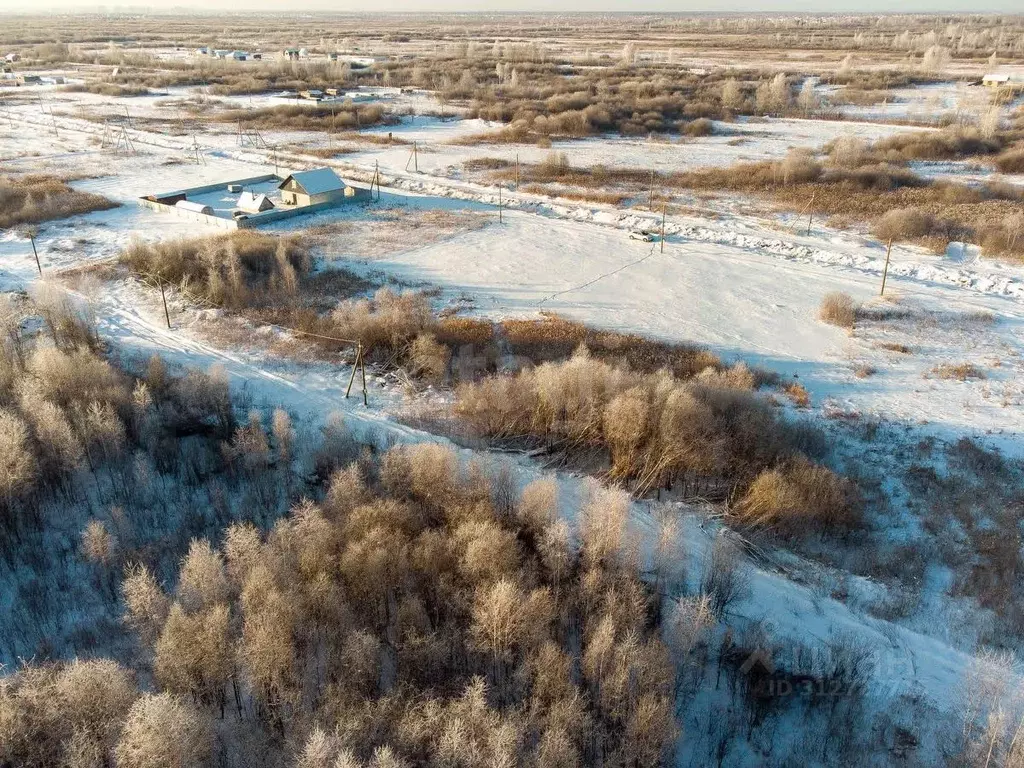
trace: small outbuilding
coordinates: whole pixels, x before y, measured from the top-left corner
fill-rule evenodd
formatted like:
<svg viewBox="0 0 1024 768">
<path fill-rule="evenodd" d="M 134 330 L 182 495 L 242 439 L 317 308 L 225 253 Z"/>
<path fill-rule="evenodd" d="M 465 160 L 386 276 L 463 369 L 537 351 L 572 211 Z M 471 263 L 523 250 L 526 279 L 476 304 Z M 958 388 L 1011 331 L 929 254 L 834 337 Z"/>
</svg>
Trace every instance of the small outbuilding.
<svg viewBox="0 0 1024 768">
<path fill-rule="evenodd" d="M 322 168 L 294 173 L 285 178 L 277 187 L 281 192 L 283 202 L 287 205 L 306 206 L 325 202 L 338 201 L 350 195 L 349 189 L 331 168 Z"/>
<path fill-rule="evenodd" d="M 11 52 L 6 55 L 5 60 L 12 63 L 20 61 L 20 55 L 16 52 Z"/>
<path fill-rule="evenodd" d="M 182 210 L 212 216 L 214 215 L 214 211 L 212 207 L 201 203 L 187 200 L 180 200 L 175 203 L 175 207 Z"/>
<path fill-rule="evenodd" d="M 260 213 L 266 211 L 271 210 L 275 207 L 271 199 L 264 194 L 258 194 L 248 191 L 244 191 L 240 196 L 236 204 L 239 209 L 247 213 Z"/>
</svg>

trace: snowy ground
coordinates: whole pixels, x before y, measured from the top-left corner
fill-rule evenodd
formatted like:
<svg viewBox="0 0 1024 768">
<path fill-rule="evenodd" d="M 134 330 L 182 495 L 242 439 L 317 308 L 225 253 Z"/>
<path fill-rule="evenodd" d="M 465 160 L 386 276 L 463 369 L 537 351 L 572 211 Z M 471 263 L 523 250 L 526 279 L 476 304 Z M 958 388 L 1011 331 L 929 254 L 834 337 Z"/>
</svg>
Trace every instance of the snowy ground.
<svg viewBox="0 0 1024 768">
<path fill-rule="evenodd" d="M 492 211 L 490 225 L 426 245 L 414 241 L 371 257 L 324 245 L 324 256 L 351 260 L 352 267 L 442 288 L 441 302 L 468 297 L 476 313 L 490 317 L 529 316 L 549 310 L 583 321 L 666 339 L 704 342 L 724 356 L 762 364 L 803 383 L 812 395 L 812 414 L 822 419 L 879 417 L 909 429 L 908 442 L 930 433 L 948 439 L 975 435 L 1015 456 L 1024 451 L 1024 269 L 980 259 L 970 248 L 954 248 L 943 258 L 912 248 L 894 247 L 886 294 L 901 298 L 894 306 L 876 300 L 885 251 L 876 242 L 816 225 L 809 234 L 748 217 L 725 214 L 714 220 L 669 216 L 665 248 L 628 239 L 630 229 L 656 226 L 656 217 L 509 192 L 503 224 L 496 221 L 496 191 L 459 179 L 455 170 L 468 157 L 494 155 L 496 148 L 445 143 L 488 126 L 464 122 L 431 121 L 403 128 L 401 138 L 425 142 L 419 173 L 405 172 L 409 147 L 386 148 L 347 156 L 337 164 L 343 174 L 366 179 L 377 161 L 388 174 L 385 204 Z M 134 237 L 153 239 L 214 234 L 201 226 L 134 206 L 138 195 L 272 172 L 272 151 L 236 145 L 234 135 L 202 134 L 205 164 L 184 163 L 190 139 L 134 129 L 140 154 L 116 155 L 97 147 L 102 126 L 70 116 L 50 116 L 32 103 L 12 107 L 34 130 L 11 130 L 0 121 L 0 171 L 58 171 L 92 177 L 74 183 L 123 203 L 123 207 L 44 225 L 37 241 L 47 272 L 112 257 Z M 344 365 L 289 366 L 243 350 L 218 347 L 200 338 L 205 316 L 174 295 L 175 328 L 165 329 L 157 296 L 132 282 L 99 287 L 93 297 L 102 334 L 127 354 L 163 354 L 173 363 L 204 367 L 218 362 L 255 401 L 287 405 L 306 425 L 316 425 L 330 410 L 343 410 L 357 433 L 413 441 L 438 439 L 394 420 L 403 405 L 401 394 L 371 381 L 371 408 L 343 398 Z M 850 632 L 880 653 L 876 698 L 882 702 L 917 697 L 927 706 L 946 712 L 968 657 L 958 636 L 923 622 L 912 628 L 881 620 L 772 571 L 757 572 L 751 596 L 737 610 L 751 620 L 768 619 L 777 637 L 821 641 Z M 726 126 L 736 134 L 678 144 L 603 138 L 553 147 L 595 162 L 670 170 L 783 155 L 795 143 L 817 146 L 850 130 L 875 138 L 892 127 L 814 121 L 765 121 Z M 816 310 L 822 295 L 839 289 L 875 307 L 907 310 L 905 318 L 864 321 L 850 334 L 817 321 Z M 35 265 L 28 241 L 0 232 L 0 290 L 26 289 L 35 279 Z M 702 558 L 713 531 L 697 510 L 687 508 L 681 542 L 695 563 Z M 985 379 L 961 381 L 936 378 L 929 373 L 936 365 L 972 362 L 984 371 Z M 588 480 L 560 473 L 565 510 L 586 491 Z M 350 209 L 282 224 L 288 230 L 359 214 Z M 634 504 L 634 523 L 649 536 L 653 528 L 647 503 Z M 524 482 L 541 471 L 527 460 L 517 460 L 516 471 Z M 296 167 L 317 162 L 288 155 L 277 159 Z M 906 344 L 911 354 L 893 352 L 880 345 Z M 861 593 L 885 589 L 865 582 Z"/>
</svg>

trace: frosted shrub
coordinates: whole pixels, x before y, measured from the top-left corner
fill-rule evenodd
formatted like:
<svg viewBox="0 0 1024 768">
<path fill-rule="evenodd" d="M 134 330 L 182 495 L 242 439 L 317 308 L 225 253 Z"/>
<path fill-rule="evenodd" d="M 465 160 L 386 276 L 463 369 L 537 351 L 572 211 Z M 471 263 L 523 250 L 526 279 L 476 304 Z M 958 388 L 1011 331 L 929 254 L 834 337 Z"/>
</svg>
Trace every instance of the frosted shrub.
<svg viewBox="0 0 1024 768">
<path fill-rule="evenodd" d="M 558 488 L 557 482 L 550 478 L 546 478 L 533 481 L 523 489 L 522 495 L 518 507 L 518 517 L 522 524 L 536 534 L 555 521 L 557 514 Z"/>
<path fill-rule="evenodd" d="M 857 307 L 852 298 L 845 293 L 834 292 L 828 294 L 823 298 L 819 308 L 818 316 L 823 322 L 843 328 L 852 328 L 856 320 Z"/>
<path fill-rule="evenodd" d="M 421 294 L 408 291 L 399 293 L 385 287 L 377 291 L 372 300 L 342 301 L 331 314 L 334 332 L 342 337 L 361 340 L 367 355 L 379 351 L 396 353 L 423 331 L 429 329 L 433 322 L 433 315 L 428 299 Z"/>
<path fill-rule="evenodd" d="M 128 568 L 122 586 L 122 591 L 126 608 L 125 620 L 138 634 L 144 645 L 152 644 L 160 632 L 170 607 L 170 601 L 150 571 L 143 565 L 135 565 Z"/>
<path fill-rule="evenodd" d="M 629 495 L 623 491 L 591 484 L 591 497 L 581 510 L 580 535 L 584 559 L 592 567 L 600 564 L 609 567 L 626 566 L 633 562 L 627 524 L 630 505 Z"/>
<path fill-rule="evenodd" d="M 901 208 L 888 211 L 873 225 L 872 231 L 880 240 L 903 240 L 917 238 L 927 235 L 935 225 L 934 217 L 925 211 L 914 208 Z"/>
<path fill-rule="evenodd" d="M 97 746 L 102 754 L 107 754 L 114 747 L 120 730 L 120 726 L 138 694 L 135 681 L 131 672 L 109 659 L 75 660 L 66 666 L 58 673 L 54 682 L 54 692 L 60 704 L 62 714 L 72 726 L 86 733 Z"/>
<path fill-rule="evenodd" d="M 128 409 L 130 391 L 127 380 L 106 361 L 84 350 L 79 350 L 66 353 L 51 347 L 40 347 L 33 352 L 28 361 L 27 368 L 37 393 L 43 398 L 63 408 L 75 403 L 88 404 L 93 402 L 111 406 L 119 411 Z"/>
<path fill-rule="evenodd" d="M 0 503 L 9 502 L 15 497 L 30 487 L 36 478 L 36 461 L 29 442 L 29 431 L 23 419 L 13 411 L 0 408 Z"/>
<path fill-rule="evenodd" d="M 412 342 L 409 352 L 409 359 L 413 375 L 424 379 L 430 383 L 437 385 L 442 383 L 446 375 L 451 356 L 451 352 L 447 346 L 441 344 L 430 334 L 420 334 Z"/>
<path fill-rule="evenodd" d="M 188 553 L 182 562 L 177 593 L 179 600 L 188 611 L 193 612 L 228 601 L 229 589 L 223 556 L 212 548 L 207 540 L 192 540 Z"/>
<path fill-rule="evenodd" d="M 195 708 L 182 699 L 165 693 L 157 694 L 145 694 L 132 705 L 115 752 L 119 768 L 193 768 L 204 764 L 211 751 L 211 732 L 208 722 Z"/>
<path fill-rule="evenodd" d="M 737 519 L 745 525 L 756 528 L 773 529 L 788 535 L 803 535 L 838 529 L 847 529 L 859 523 L 858 509 L 853 497 L 850 483 L 826 468 L 803 461 L 796 461 L 784 467 L 765 471 L 755 479 L 737 506 L 736 511 Z"/>
</svg>

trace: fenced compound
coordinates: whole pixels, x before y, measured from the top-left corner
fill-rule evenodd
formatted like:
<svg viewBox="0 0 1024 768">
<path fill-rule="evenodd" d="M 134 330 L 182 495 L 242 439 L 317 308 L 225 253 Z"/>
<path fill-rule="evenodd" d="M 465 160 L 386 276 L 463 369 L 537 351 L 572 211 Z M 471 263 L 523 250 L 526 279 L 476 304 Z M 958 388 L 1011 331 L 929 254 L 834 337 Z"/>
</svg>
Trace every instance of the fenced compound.
<svg viewBox="0 0 1024 768">
<path fill-rule="evenodd" d="M 345 186 L 343 194 L 331 199 L 307 204 L 285 204 L 277 189 L 288 178 L 275 174 L 257 176 L 139 197 L 139 205 L 161 213 L 169 214 L 228 230 L 252 228 L 266 223 L 327 210 L 350 202 L 370 200 L 370 193 L 367 189 Z M 252 210 L 240 206 L 241 195 L 247 199 L 265 197 L 273 202 L 273 206 L 260 210 Z M 190 204 L 181 206 L 182 201 Z"/>
</svg>

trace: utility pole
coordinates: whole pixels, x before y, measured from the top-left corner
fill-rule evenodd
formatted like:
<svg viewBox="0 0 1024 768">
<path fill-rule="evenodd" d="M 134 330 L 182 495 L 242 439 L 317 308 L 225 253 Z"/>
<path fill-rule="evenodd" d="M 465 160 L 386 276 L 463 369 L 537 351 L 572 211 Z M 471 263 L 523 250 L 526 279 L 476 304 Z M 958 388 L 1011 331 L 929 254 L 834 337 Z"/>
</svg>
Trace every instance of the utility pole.
<svg viewBox="0 0 1024 768">
<path fill-rule="evenodd" d="M 649 210 L 653 212 L 654 192 L 655 172 L 656 171 L 652 170 L 650 176 L 650 189 Z"/>
<path fill-rule="evenodd" d="M 357 352 L 348 384 L 346 388 L 345 398 L 348 398 L 357 373 L 361 372 L 364 406 L 368 406 L 368 395 L 366 383 L 365 368 L 365 362 L 363 356 L 363 350 L 361 342 L 357 342 Z"/>
<path fill-rule="evenodd" d="M 161 294 L 167 327 L 170 331 L 171 326 L 165 292 L 164 282 L 162 278 L 158 278 L 160 286 Z"/>
<path fill-rule="evenodd" d="M 42 274 L 41 265 L 36 246 L 34 239 L 34 234 L 29 233 L 29 236 L 37 266 L 37 270 L 41 278 Z"/>
<path fill-rule="evenodd" d="M 516 154 L 515 179 L 516 190 L 518 191 L 520 184 L 520 163 L 519 153 Z"/>
<path fill-rule="evenodd" d="M 884 296 L 888 270 L 890 261 L 890 257 L 892 245 L 892 238 L 890 238 L 888 242 L 885 262 L 881 287 L 880 296 Z"/>
<path fill-rule="evenodd" d="M 661 243 L 660 247 L 661 253 L 664 253 L 665 237 L 666 210 L 666 204 L 663 204 L 662 218 L 661 227 Z"/>
<path fill-rule="evenodd" d="M 499 183 L 498 190 L 498 201 L 499 219 L 499 223 L 503 223 L 502 212 L 502 187 Z"/>
</svg>

